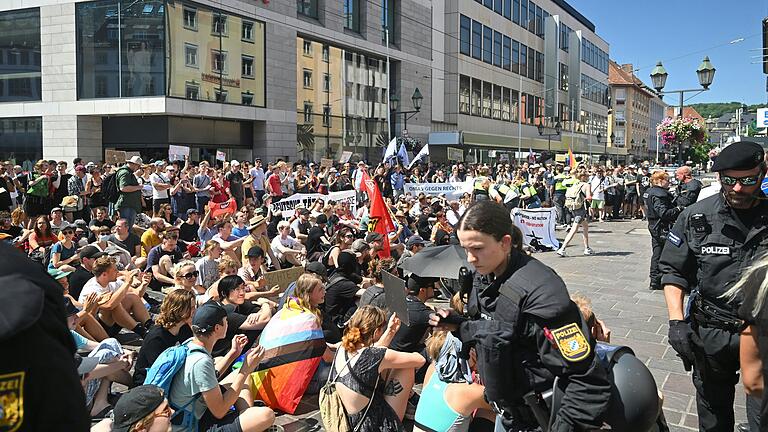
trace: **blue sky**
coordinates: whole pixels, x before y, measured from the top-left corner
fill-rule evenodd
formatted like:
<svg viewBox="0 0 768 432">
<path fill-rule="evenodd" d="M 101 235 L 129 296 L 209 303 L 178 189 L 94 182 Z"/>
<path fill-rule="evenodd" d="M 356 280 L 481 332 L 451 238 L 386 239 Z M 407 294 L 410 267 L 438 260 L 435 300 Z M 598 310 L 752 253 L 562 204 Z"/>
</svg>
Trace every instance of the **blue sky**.
<svg viewBox="0 0 768 432">
<path fill-rule="evenodd" d="M 699 87 L 695 71 L 705 55 L 709 56 L 716 70 L 715 78 L 710 91 L 701 93 L 685 103 L 720 102 L 740 101 L 747 104 L 766 103 L 766 79 L 760 64 L 750 64 L 760 59 L 752 58 L 761 54 L 762 40 L 761 20 L 768 15 L 768 0 L 733 1 L 713 0 L 645 0 L 639 1 L 617 0 L 568 0 L 570 4 L 595 24 L 597 34 L 610 44 L 610 58 L 618 63 L 632 63 L 635 68 L 643 68 L 634 73 L 647 84 L 651 85 L 650 73 L 657 61 L 661 60 L 669 75 L 665 89 L 685 89 Z M 664 98 L 668 104 L 678 104 L 678 95 L 669 95 Z M 728 43 L 741 38 L 745 40 L 735 43 Z"/>
</svg>

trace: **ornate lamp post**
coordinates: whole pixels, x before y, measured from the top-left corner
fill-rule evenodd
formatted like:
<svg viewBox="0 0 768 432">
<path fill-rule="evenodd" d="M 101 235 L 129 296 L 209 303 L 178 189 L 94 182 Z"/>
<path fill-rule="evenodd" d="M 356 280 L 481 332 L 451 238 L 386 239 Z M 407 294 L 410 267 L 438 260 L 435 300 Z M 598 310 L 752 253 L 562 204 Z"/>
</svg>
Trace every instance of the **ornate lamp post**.
<svg viewBox="0 0 768 432">
<path fill-rule="evenodd" d="M 544 133 L 544 128 L 543 123 L 544 122 L 540 121 L 537 127 L 540 136 L 546 136 L 548 140 L 548 151 L 551 156 L 551 138 L 554 136 L 558 136 L 561 134 L 562 128 L 561 124 L 557 118 L 556 123 L 554 127 L 554 133 Z"/>
</svg>

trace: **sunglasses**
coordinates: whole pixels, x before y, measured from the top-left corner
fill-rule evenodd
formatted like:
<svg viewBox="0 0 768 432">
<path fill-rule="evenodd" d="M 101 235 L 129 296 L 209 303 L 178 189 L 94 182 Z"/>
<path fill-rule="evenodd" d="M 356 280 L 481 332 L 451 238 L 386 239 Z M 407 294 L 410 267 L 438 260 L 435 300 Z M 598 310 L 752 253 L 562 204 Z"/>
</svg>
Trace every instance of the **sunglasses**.
<svg viewBox="0 0 768 432">
<path fill-rule="evenodd" d="M 757 184 L 761 175 L 756 175 L 741 177 L 735 177 L 723 175 L 720 176 L 720 180 L 723 185 L 731 186 L 735 186 L 737 182 L 744 186 L 753 186 Z"/>
<path fill-rule="evenodd" d="M 343 236 L 346 238 L 352 238 L 356 237 L 352 234 L 347 234 Z"/>
<path fill-rule="evenodd" d="M 62 231 L 62 233 L 63 235 L 74 234 L 74 231 L 70 230 L 66 230 Z"/>
<path fill-rule="evenodd" d="M 181 277 L 186 279 L 197 278 L 199 275 L 199 271 L 194 271 L 189 273 L 181 275 Z"/>
</svg>

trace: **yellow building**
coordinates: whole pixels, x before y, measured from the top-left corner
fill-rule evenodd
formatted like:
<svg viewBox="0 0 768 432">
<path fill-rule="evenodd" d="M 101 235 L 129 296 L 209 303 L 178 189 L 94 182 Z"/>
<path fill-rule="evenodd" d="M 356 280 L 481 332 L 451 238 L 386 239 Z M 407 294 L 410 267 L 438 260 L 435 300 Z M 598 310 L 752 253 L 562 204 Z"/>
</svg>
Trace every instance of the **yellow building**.
<svg viewBox="0 0 768 432">
<path fill-rule="evenodd" d="M 626 148 L 628 155 L 635 161 L 647 158 L 649 144 L 648 140 L 651 135 L 651 100 L 657 96 L 639 79 L 633 74 L 633 64 L 620 65 L 610 60 L 609 67 L 609 81 L 611 89 L 613 110 L 609 124 L 609 136 L 614 135 L 613 142 L 609 139 L 607 146 L 614 147 Z"/>
</svg>

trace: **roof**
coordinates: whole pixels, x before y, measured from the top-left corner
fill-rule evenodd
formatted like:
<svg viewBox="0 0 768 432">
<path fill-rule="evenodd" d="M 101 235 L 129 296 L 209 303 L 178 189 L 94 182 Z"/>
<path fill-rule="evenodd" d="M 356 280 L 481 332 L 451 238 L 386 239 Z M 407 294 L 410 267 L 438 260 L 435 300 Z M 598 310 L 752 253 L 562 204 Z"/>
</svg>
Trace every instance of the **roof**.
<svg viewBox="0 0 768 432">
<path fill-rule="evenodd" d="M 633 69 L 633 64 L 628 64 L 620 65 L 612 60 L 609 61 L 608 77 L 609 85 L 614 86 L 631 86 L 637 89 L 645 92 L 652 97 L 656 97 L 656 95 L 653 91 L 631 72 Z"/>
<path fill-rule="evenodd" d="M 692 107 L 688 106 L 684 106 L 683 113 L 683 117 L 690 118 L 694 118 L 702 121 L 706 120 Z M 675 110 L 679 107 L 675 106 L 668 106 L 665 112 L 665 116 L 669 117 L 673 117 L 675 114 Z"/>
</svg>

